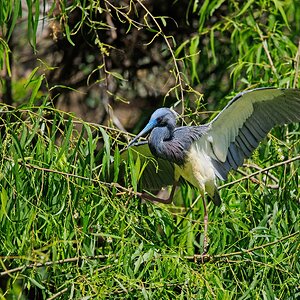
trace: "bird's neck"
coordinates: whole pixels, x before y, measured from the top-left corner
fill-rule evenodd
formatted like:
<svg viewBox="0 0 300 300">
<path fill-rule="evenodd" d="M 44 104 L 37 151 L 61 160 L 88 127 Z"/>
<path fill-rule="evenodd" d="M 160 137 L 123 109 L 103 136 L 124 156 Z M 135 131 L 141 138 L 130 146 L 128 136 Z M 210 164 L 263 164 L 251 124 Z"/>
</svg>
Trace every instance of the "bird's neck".
<svg viewBox="0 0 300 300">
<path fill-rule="evenodd" d="M 167 127 L 157 127 L 153 129 L 150 135 L 150 141 L 153 141 L 156 145 L 172 138 L 174 130 L 174 127 L 170 128 L 166 126 Z"/>
<path fill-rule="evenodd" d="M 149 140 L 149 147 L 153 155 L 166 159 L 166 153 L 164 150 L 166 140 L 167 141 L 171 140 L 173 136 L 174 128 L 175 127 L 171 127 L 165 126 L 167 127 L 157 127 L 153 129 L 150 135 Z"/>
</svg>

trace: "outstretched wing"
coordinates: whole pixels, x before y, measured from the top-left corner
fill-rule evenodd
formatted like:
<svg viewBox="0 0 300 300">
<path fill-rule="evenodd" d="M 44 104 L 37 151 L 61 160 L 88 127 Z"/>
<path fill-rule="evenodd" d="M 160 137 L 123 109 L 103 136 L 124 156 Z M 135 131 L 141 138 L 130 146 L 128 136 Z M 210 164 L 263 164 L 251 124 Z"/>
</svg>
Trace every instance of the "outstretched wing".
<svg viewBox="0 0 300 300">
<path fill-rule="evenodd" d="M 158 190 L 165 186 L 172 185 L 175 181 L 175 171 L 174 164 L 166 160 L 154 157 L 151 153 L 147 141 L 144 142 L 136 143 L 129 148 L 125 150 L 121 153 L 121 162 L 129 163 L 130 159 L 135 163 L 139 157 L 139 161 L 140 159 L 141 172 L 139 175 L 139 184 L 143 189 L 151 191 Z M 124 171 L 120 170 L 120 174 L 121 178 L 124 174 Z"/>
<path fill-rule="evenodd" d="M 244 159 L 249 157 L 259 143 L 275 125 L 285 124 L 300 121 L 300 90 L 294 89 L 261 88 L 241 93 L 236 96 L 209 124 L 209 128 L 206 135 L 201 138 L 198 142 L 202 145 L 204 140 L 207 148 L 206 150 L 211 158 L 217 175 L 222 179 L 226 179 L 228 172 L 232 169 L 236 169 L 243 164 Z"/>
</svg>

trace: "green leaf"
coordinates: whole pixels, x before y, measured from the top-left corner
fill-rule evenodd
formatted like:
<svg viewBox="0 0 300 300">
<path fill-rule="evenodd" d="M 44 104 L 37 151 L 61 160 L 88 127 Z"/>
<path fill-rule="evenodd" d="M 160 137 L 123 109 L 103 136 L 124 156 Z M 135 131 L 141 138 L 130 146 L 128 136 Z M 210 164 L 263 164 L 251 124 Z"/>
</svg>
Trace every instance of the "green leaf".
<svg viewBox="0 0 300 300">
<path fill-rule="evenodd" d="M 22 16 L 22 12 L 21 8 L 22 2 L 19 0 L 14 0 L 13 3 L 14 1 L 12 8 L 13 8 L 12 11 L 13 15 L 11 19 L 10 26 L 8 29 L 8 32 L 6 37 L 8 41 L 9 39 L 10 41 L 11 36 L 17 22 L 18 18 Z"/>
<path fill-rule="evenodd" d="M 110 178 L 110 165 L 111 161 L 110 156 L 111 156 L 110 145 L 110 140 L 109 136 L 106 132 L 102 127 L 99 127 L 99 129 L 102 135 L 104 144 L 104 155 L 102 159 L 102 173 L 103 171 L 106 178 Z"/>
<path fill-rule="evenodd" d="M 281 2 L 282 1 L 277 0 L 273 0 L 274 3 L 276 7 L 279 11 L 284 21 L 286 26 L 289 28 L 290 28 L 290 26 L 285 12 L 283 8 L 283 6 Z"/>
<path fill-rule="evenodd" d="M 65 22 L 64 25 L 66 33 L 66 35 L 67 39 L 72 46 L 75 46 L 75 43 L 72 41 L 70 31 L 69 24 L 68 26 L 67 22 Z"/>
<path fill-rule="evenodd" d="M 191 41 L 189 49 L 190 54 L 191 58 L 191 63 L 192 79 L 197 81 L 198 83 L 200 80 L 198 75 L 198 71 L 199 53 L 198 47 L 199 43 L 199 38 L 200 37 L 196 36 Z"/>
<path fill-rule="evenodd" d="M 6 208 L 7 206 L 8 196 L 6 191 L 4 187 L 2 187 L 1 194 L 1 207 L 0 216 L 0 220 L 4 217 L 2 216 L 7 216 L 8 218 Z"/>
<path fill-rule="evenodd" d="M 121 162 L 120 153 L 118 147 L 115 149 L 114 156 L 114 182 L 118 182 L 120 167 L 120 160 Z"/>
<path fill-rule="evenodd" d="M 214 36 L 214 30 L 213 28 L 210 32 L 210 40 L 212 55 L 213 59 L 213 63 L 215 64 L 217 63 L 215 51 Z"/>
<path fill-rule="evenodd" d="M 29 101 L 29 106 L 35 105 L 34 104 L 34 103 L 36 99 L 37 94 L 45 77 L 44 75 L 39 75 L 41 76 L 38 76 L 37 80 L 34 81 L 34 85 Z"/>
<path fill-rule="evenodd" d="M 0 68 L 4 68 L 4 62 L 5 60 L 5 65 L 7 72 L 8 76 L 11 76 L 11 63 L 10 59 L 11 51 L 8 44 L 7 44 L 5 40 L 3 40 L 0 36 L 0 53 L 3 53 L 4 57 L 4 59 L 3 61 L 1 57 L 0 60 Z"/>
<path fill-rule="evenodd" d="M 34 82 L 36 79 L 34 78 L 36 74 L 39 69 L 39 67 L 35 67 L 31 72 L 29 76 L 28 77 L 28 78 L 25 83 L 24 86 L 26 88 L 28 87 L 30 83 Z"/>
<path fill-rule="evenodd" d="M 43 285 L 33 278 L 32 277 L 28 277 L 28 278 L 33 285 L 42 290 L 46 289 L 45 288 Z"/>
<path fill-rule="evenodd" d="M 126 80 L 125 79 L 120 73 L 116 72 L 105 72 L 120 80 L 123 80 L 128 81 Z"/>
<path fill-rule="evenodd" d="M 249 8 L 255 1 L 254 0 L 250 0 L 246 2 L 244 2 L 245 4 L 242 8 L 237 15 L 237 17 L 241 16 L 241 15 L 245 14 L 245 13 Z"/>
<path fill-rule="evenodd" d="M 57 162 L 59 162 L 62 157 L 66 158 L 68 153 L 69 148 L 71 139 L 70 138 L 73 131 L 73 125 L 72 120 L 70 117 L 69 119 L 65 125 L 66 130 L 64 133 L 62 145 L 61 144 L 60 150 L 57 156 Z"/>
</svg>

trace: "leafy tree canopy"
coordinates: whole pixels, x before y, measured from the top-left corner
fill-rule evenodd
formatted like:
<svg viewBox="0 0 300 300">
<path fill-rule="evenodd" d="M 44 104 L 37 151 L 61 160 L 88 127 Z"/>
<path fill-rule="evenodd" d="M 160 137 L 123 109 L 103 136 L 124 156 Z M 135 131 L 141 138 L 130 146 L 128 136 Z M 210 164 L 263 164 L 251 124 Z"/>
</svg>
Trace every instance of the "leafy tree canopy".
<svg viewBox="0 0 300 300">
<path fill-rule="evenodd" d="M 1 132 L 0 145 L 0 299 L 69 299 L 73 298 L 150 299 L 297 299 L 300 293 L 299 232 L 299 124 L 275 129 L 247 163 L 249 167 L 231 175 L 231 183 L 220 190 L 223 201 L 221 208 L 210 206 L 210 262 L 205 264 L 197 260 L 203 235 L 202 207 L 194 190 L 185 186 L 176 192 L 176 205 L 162 206 L 143 202 L 137 197 L 139 173 L 144 169 L 143 162 L 129 160 L 122 185 L 106 180 L 119 175 L 120 153 L 130 136 L 124 130 L 139 131 L 155 108 L 162 106 L 172 106 L 183 116 L 182 121 L 190 124 L 199 123 L 211 117 L 210 111 L 220 109 L 237 91 L 265 86 L 299 88 L 300 30 L 300 6 L 298 0 L 258 0 L 240 1 L 232 0 L 174 1 L 134 0 L 74 1 L 2 0 L 0 7 L 0 128 Z M 256 178 L 248 176 L 258 170 Z"/>
</svg>

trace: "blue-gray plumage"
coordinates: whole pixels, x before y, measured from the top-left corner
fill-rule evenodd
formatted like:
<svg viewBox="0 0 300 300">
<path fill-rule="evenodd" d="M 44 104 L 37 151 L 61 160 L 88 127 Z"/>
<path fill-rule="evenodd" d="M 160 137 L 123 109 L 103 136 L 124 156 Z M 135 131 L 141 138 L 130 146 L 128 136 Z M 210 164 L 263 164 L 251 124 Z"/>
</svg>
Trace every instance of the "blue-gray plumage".
<svg viewBox="0 0 300 300">
<path fill-rule="evenodd" d="M 154 157 L 161 158 L 177 165 L 177 171 L 185 177 L 184 170 L 189 162 L 204 159 L 199 164 L 204 166 L 204 168 L 213 170 L 213 182 L 216 177 L 226 181 L 228 172 L 232 169 L 236 169 L 243 164 L 244 159 L 249 157 L 258 145 L 261 140 L 265 137 L 272 127 L 283 124 L 300 121 L 300 90 L 291 89 L 262 88 L 244 92 L 239 94 L 208 124 L 197 126 L 188 126 L 176 127 L 176 112 L 167 108 L 160 108 L 154 112 L 145 128 L 130 142 L 129 146 L 134 145 L 138 138 L 150 132 L 148 143 L 150 150 Z M 208 178 L 204 175 L 201 184 L 202 186 Z M 189 171 L 194 170 L 195 164 Z M 190 157 L 192 152 L 195 157 Z"/>
<path fill-rule="evenodd" d="M 300 90 L 294 89 L 261 88 L 237 94 L 212 121 L 205 125 L 176 127 L 176 113 L 168 108 L 160 108 L 153 113 L 148 124 L 128 145 L 134 145 L 138 138 L 149 133 L 148 145 L 153 156 L 166 162 L 165 166 L 169 164 L 174 165 L 173 170 L 169 165 L 164 177 L 160 175 L 158 182 L 152 179 L 153 184 L 163 186 L 170 183 L 170 178 L 173 174 L 175 186 L 181 176 L 200 190 L 203 200 L 205 191 L 212 198 L 215 204 L 220 205 L 220 198 L 217 190 L 216 179 L 226 180 L 228 172 L 232 169 L 236 169 L 243 164 L 244 159 L 249 157 L 259 143 L 275 125 L 287 124 L 300 121 Z M 164 174 L 164 166 L 160 171 Z M 171 197 L 175 193 L 173 188 Z M 139 145 L 135 148 L 139 151 Z M 140 147 L 147 147 L 147 144 Z M 167 202 L 173 199 L 168 199 Z"/>
</svg>

